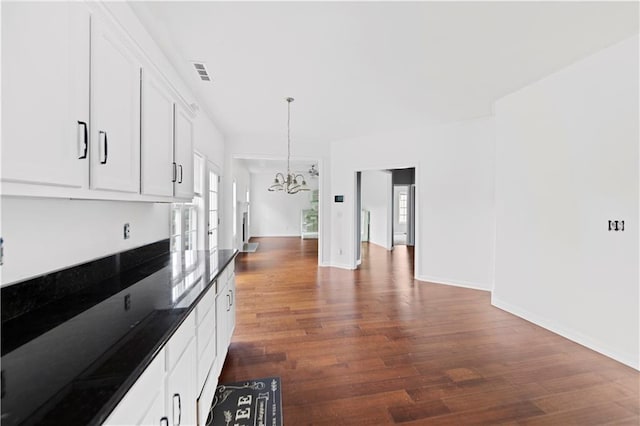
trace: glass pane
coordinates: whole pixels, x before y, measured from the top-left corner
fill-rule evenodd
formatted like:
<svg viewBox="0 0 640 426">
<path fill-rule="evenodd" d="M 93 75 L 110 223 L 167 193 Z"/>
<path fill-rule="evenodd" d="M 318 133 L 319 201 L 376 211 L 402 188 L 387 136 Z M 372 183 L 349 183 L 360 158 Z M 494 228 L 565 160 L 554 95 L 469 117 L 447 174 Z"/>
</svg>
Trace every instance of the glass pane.
<svg viewBox="0 0 640 426">
<path fill-rule="evenodd" d="M 209 190 L 217 192 L 218 190 L 218 177 L 216 173 L 210 172 L 209 177 Z"/>
<path fill-rule="evenodd" d="M 218 227 L 218 215 L 217 211 L 211 211 L 209 214 L 209 229 L 214 229 Z"/>
<path fill-rule="evenodd" d="M 209 210 L 217 210 L 218 208 L 218 204 L 217 193 L 212 193 L 214 192 L 210 193 L 209 208 Z"/>
<path fill-rule="evenodd" d="M 196 208 L 191 208 L 190 211 L 190 221 L 188 230 L 191 231 L 196 231 L 198 226 L 197 227 L 198 220 L 197 216 L 198 216 Z"/>
<path fill-rule="evenodd" d="M 182 237 L 179 235 L 178 235 L 171 238 L 171 250 L 174 251 L 181 251 L 182 249 L 181 245 L 182 241 Z"/>
<path fill-rule="evenodd" d="M 213 250 L 217 248 L 217 229 L 213 229 L 209 235 L 209 250 Z"/>
<path fill-rule="evenodd" d="M 172 213 L 171 230 L 171 235 L 175 235 L 180 234 L 182 229 L 181 226 L 181 214 L 180 207 L 178 206 L 174 206 L 173 209 Z"/>
</svg>

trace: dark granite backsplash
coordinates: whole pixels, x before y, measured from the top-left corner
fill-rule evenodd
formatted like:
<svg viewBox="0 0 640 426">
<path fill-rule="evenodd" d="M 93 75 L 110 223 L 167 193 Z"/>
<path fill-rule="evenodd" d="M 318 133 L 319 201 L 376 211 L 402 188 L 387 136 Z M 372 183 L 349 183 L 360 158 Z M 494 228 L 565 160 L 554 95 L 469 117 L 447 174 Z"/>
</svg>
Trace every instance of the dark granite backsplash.
<svg viewBox="0 0 640 426">
<path fill-rule="evenodd" d="M 166 239 L 123 252 L 108 256 L 70 268 L 45 274 L 28 280 L 1 288 L 0 292 L 1 314 L 1 319 L 3 323 L 22 314 L 36 310 L 48 304 L 82 290 L 98 282 L 106 280 L 164 254 L 168 254 L 170 245 L 169 239 Z"/>
</svg>

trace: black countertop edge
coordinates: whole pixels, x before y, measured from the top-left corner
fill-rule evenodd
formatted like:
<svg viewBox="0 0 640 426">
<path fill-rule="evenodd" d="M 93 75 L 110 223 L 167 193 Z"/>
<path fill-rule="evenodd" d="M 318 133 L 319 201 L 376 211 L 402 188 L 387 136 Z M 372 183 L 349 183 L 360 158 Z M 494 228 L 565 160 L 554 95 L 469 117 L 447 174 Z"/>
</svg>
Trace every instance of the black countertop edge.
<svg viewBox="0 0 640 426">
<path fill-rule="evenodd" d="M 84 286 L 81 291 L 62 297 L 39 308 L 2 323 L 2 344 L 12 348 L 2 354 L 2 423 L 7 425 L 32 424 L 98 425 L 105 421 L 125 395 L 174 334 L 205 294 L 209 292 L 222 272 L 237 257 L 238 251 L 221 249 L 214 252 L 194 252 L 168 253 L 153 257 L 147 261 L 100 282 Z M 26 339 L 19 333 L 25 331 L 30 337 Z M 128 297 L 131 308 L 126 307 Z"/>
</svg>

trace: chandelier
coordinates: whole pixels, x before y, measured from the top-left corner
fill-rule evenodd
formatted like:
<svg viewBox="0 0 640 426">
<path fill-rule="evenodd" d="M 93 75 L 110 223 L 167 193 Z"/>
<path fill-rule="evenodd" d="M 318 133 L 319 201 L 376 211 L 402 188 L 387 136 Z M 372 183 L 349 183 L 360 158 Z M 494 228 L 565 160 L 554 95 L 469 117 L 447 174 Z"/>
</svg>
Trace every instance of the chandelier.
<svg viewBox="0 0 640 426">
<path fill-rule="evenodd" d="M 300 191 L 309 191 L 309 189 L 303 175 L 292 173 L 290 169 L 290 109 L 291 103 L 295 100 L 289 96 L 286 100 L 288 104 L 287 135 L 288 146 L 287 165 L 287 171 L 286 176 L 282 173 L 279 172 L 275 174 L 274 183 L 267 189 L 270 191 L 283 191 L 289 194 L 294 194 Z"/>
</svg>

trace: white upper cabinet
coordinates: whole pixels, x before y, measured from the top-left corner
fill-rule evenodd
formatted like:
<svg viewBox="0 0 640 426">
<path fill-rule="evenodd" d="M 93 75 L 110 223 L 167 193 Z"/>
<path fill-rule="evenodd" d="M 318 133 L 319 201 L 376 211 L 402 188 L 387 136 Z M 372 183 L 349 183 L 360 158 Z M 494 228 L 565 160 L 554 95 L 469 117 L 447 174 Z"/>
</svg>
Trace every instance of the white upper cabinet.
<svg viewBox="0 0 640 426">
<path fill-rule="evenodd" d="M 141 162 L 141 194 L 173 197 L 173 182 L 177 180 L 178 167 L 173 164 L 174 144 L 173 123 L 174 119 L 173 114 L 174 107 L 173 99 L 163 84 L 148 71 L 143 71 L 142 90 L 142 97 Z"/>
<path fill-rule="evenodd" d="M 97 189 L 138 193 L 140 189 L 140 90 L 141 64 L 113 31 L 109 31 L 103 23 L 94 18 L 92 23 L 91 68 L 91 112 L 92 118 L 90 156 L 90 185 L 92 189 Z"/>
<path fill-rule="evenodd" d="M 193 126 L 191 120 L 183 110 L 179 106 L 175 106 L 175 142 L 174 150 L 175 154 L 174 161 L 176 164 L 176 180 L 174 184 L 174 193 L 175 197 L 185 200 L 192 200 L 194 192 L 193 185 L 194 181 L 193 168 Z"/>
<path fill-rule="evenodd" d="M 85 6 L 77 2 L 3 2 L 2 7 L 2 181 L 72 188 L 86 188 L 88 173 L 87 147 L 89 126 L 89 94 L 90 16 Z"/>
<path fill-rule="evenodd" d="M 2 4 L 2 118 L 1 175 L 3 195 L 170 202 L 191 200 L 193 196 L 193 126 L 188 106 L 172 84 L 141 50 L 139 46 L 99 2 L 7 2 Z"/>
</svg>

